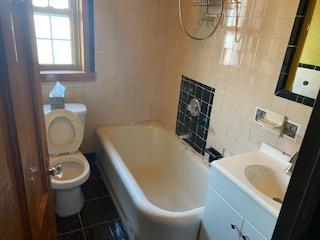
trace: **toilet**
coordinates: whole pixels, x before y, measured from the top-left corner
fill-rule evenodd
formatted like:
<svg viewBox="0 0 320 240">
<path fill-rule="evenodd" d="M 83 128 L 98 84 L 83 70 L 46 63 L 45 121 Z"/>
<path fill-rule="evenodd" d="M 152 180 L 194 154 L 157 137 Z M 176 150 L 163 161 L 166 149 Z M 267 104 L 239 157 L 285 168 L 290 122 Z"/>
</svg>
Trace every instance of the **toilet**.
<svg viewBox="0 0 320 240">
<path fill-rule="evenodd" d="M 88 162 L 84 155 L 79 150 L 83 138 L 85 122 L 85 118 L 87 111 L 86 106 L 82 104 L 69 104 L 65 104 L 65 109 L 61 109 L 51 110 L 50 105 L 44 105 L 45 118 L 49 156 L 49 160 L 50 168 L 55 168 L 58 166 L 62 166 L 62 173 L 51 177 L 51 184 L 55 194 L 55 210 L 58 216 L 65 217 L 75 214 L 81 211 L 84 203 L 84 197 L 81 189 L 81 185 L 86 182 L 90 175 L 90 167 Z"/>
</svg>

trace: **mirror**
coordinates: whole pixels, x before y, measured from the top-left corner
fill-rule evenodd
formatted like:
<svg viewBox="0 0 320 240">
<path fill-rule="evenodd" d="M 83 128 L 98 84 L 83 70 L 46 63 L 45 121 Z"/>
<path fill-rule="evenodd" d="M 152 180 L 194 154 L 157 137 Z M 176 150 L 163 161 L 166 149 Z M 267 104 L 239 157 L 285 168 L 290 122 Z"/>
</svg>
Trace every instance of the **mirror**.
<svg viewBox="0 0 320 240">
<path fill-rule="evenodd" d="M 320 37 L 320 0 L 301 0 L 294 24 L 284 60 L 275 94 L 281 97 L 301 103 L 312 107 L 317 96 L 320 88 L 320 43 L 319 45 Z"/>
</svg>

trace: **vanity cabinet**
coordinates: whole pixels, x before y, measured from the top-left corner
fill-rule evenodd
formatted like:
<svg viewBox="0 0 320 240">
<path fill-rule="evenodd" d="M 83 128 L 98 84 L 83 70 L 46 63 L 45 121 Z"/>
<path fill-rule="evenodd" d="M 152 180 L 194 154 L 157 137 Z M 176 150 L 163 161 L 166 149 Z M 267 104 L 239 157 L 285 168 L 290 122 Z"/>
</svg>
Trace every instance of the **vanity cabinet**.
<svg viewBox="0 0 320 240">
<path fill-rule="evenodd" d="M 201 231 L 200 240 L 207 240 L 211 239 L 218 240 L 224 240 L 228 239 L 233 240 L 238 240 L 240 231 L 243 221 L 243 217 L 235 210 L 225 201 L 221 198 L 217 192 L 209 186 L 208 189 L 206 202 L 205 207 L 205 212 L 203 218 L 203 225 Z"/>
<path fill-rule="evenodd" d="M 242 233 L 241 240 L 266 240 L 266 238 L 253 226 L 245 219 L 244 220 L 241 231 Z"/>
<path fill-rule="evenodd" d="M 205 211 L 202 222 L 202 225 L 200 233 L 200 240 L 266 240 L 266 238 L 257 230 L 236 210 L 217 193 L 213 188 L 209 186 L 208 188 L 207 197 L 205 205 Z"/>
</svg>

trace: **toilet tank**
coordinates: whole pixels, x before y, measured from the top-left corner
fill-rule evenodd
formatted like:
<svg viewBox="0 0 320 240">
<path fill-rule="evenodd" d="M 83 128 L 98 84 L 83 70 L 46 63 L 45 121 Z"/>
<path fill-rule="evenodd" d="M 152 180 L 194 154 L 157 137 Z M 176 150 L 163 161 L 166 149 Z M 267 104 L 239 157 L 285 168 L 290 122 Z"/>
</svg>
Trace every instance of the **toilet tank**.
<svg viewBox="0 0 320 240">
<path fill-rule="evenodd" d="M 85 105 L 84 104 L 76 103 L 66 103 L 65 105 L 65 109 L 70 111 L 77 115 L 80 119 L 83 125 L 84 128 L 85 126 L 85 118 L 87 113 L 87 109 Z M 45 116 L 47 113 L 51 112 L 51 109 L 50 104 L 43 105 L 44 111 Z"/>
</svg>

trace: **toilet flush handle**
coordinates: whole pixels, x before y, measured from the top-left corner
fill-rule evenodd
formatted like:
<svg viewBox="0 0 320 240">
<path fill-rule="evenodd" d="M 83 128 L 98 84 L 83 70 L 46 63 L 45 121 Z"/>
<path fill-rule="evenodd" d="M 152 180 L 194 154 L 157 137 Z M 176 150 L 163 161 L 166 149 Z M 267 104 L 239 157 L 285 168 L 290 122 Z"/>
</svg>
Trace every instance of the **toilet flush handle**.
<svg viewBox="0 0 320 240">
<path fill-rule="evenodd" d="M 52 177 L 53 176 L 61 178 L 63 174 L 63 166 L 60 164 L 54 166 L 50 168 L 49 169 L 49 173 Z"/>
</svg>

